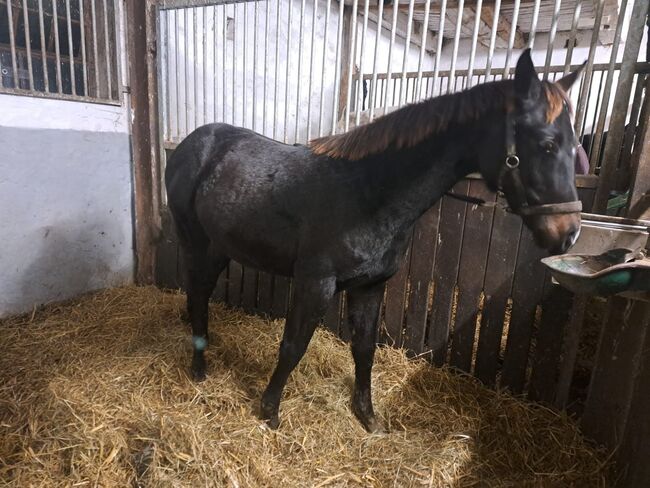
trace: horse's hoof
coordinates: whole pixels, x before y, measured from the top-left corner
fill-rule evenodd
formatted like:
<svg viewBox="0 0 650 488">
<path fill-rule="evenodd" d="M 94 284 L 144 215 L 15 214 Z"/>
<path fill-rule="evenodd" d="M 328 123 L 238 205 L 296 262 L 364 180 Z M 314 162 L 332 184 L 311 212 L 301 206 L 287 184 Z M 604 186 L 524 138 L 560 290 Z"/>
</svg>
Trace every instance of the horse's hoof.
<svg viewBox="0 0 650 488">
<path fill-rule="evenodd" d="M 266 421 L 268 427 L 274 430 L 278 428 L 279 424 L 278 408 L 275 404 L 262 400 L 260 407 L 260 416 L 262 420 Z"/>
<path fill-rule="evenodd" d="M 196 382 L 201 382 L 205 380 L 206 378 L 206 374 L 205 369 L 192 369 L 191 371 L 193 380 Z"/>
<path fill-rule="evenodd" d="M 265 420 L 268 427 L 273 430 L 277 430 L 279 426 L 279 418 L 277 415 L 273 417 Z"/>
<path fill-rule="evenodd" d="M 368 432 L 372 434 L 383 434 L 387 433 L 379 421 L 378 422 L 374 414 L 375 413 L 366 413 L 356 405 L 353 402 L 352 409 L 354 414 Z"/>
</svg>

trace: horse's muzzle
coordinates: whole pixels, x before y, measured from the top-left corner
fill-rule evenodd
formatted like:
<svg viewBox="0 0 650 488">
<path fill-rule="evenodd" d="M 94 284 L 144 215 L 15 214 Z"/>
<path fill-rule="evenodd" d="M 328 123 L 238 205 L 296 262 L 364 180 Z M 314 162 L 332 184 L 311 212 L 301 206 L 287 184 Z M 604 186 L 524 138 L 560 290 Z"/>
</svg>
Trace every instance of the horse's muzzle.
<svg viewBox="0 0 650 488">
<path fill-rule="evenodd" d="M 581 215 L 578 211 L 573 213 L 567 213 L 529 216 L 524 218 L 526 225 L 532 230 L 536 243 L 541 247 L 545 249 L 552 255 L 565 253 L 577 240 L 579 236 L 581 224 Z"/>
</svg>

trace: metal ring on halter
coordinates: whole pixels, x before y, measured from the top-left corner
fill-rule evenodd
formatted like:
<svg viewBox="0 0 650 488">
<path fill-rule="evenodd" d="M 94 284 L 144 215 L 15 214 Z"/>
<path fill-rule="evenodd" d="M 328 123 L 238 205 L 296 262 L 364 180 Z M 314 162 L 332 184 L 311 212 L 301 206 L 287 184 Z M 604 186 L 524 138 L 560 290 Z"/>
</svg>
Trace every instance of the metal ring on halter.
<svg viewBox="0 0 650 488">
<path fill-rule="evenodd" d="M 519 157 L 515 154 L 511 154 L 513 155 L 508 155 L 505 160 L 505 162 L 506 166 L 510 169 L 514 169 L 518 167 L 520 162 Z"/>
</svg>

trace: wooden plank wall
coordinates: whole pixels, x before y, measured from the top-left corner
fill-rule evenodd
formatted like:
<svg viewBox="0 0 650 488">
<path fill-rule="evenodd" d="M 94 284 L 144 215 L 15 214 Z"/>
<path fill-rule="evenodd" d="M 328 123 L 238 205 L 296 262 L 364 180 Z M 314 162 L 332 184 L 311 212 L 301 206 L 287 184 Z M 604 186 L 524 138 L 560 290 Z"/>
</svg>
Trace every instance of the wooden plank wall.
<svg viewBox="0 0 650 488">
<path fill-rule="evenodd" d="M 412 242 L 400 270 L 387 283 L 378 339 L 381 343 L 404 348 L 410 356 L 423 355 L 438 365 L 446 364 L 477 376 L 488 385 L 505 387 L 516 393 L 528 391 L 531 397 L 552 404 L 565 401 L 570 384 L 565 369 L 573 367 L 572 358 L 578 345 L 566 324 L 571 320 L 578 323 L 585 306 L 578 302 L 575 311 L 573 296 L 553 284 L 538 260 L 545 255 L 534 243 L 530 232 L 523 226 L 519 217 L 503 210 L 504 201 L 500 198 L 496 207 L 480 207 L 445 196 L 418 221 L 414 228 Z M 290 307 L 291 283 L 289 279 L 245 268 L 233 262 L 219 279 L 213 298 L 250 312 L 276 318 L 285 316 Z M 182 288 L 182 260 L 169 215 L 163 215 L 163 238 L 158 246 L 157 281 L 161 287 Z M 323 325 L 346 341 L 349 337 L 346 316 L 345 294 L 340 294 L 327 311 Z M 465 179 L 456 185 L 454 192 L 496 201 L 482 179 Z M 593 200 L 595 181 L 587 177 L 579 180 L 579 193 L 585 208 L 589 209 Z M 563 351 L 566 336 L 568 350 Z"/>
</svg>

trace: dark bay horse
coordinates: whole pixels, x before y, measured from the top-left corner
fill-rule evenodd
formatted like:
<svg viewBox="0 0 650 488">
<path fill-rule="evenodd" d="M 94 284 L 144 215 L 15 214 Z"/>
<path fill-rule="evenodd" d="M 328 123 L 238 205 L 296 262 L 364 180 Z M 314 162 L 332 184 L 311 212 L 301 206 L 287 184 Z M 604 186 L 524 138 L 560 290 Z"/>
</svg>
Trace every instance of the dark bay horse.
<svg viewBox="0 0 650 488">
<path fill-rule="evenodd" d="M 576 240 L 580 227 L 580 207 L 574 180 L 575 139 L 566 92 L 578 76 L 578 70 L 556 83 L 539 81 L 528 51 L 523 52 L 517 64 L 514 80 L 487 83 L 457 94 L 446 95 L 410 105 L 349 132 L 312 141 L 310 147 L 285 145 L 248 130 L 224 124 L 211 124 L 196 129 L 178 146 L 168 163 L 165 176 L 169 203 L 187 265 L 187 303 L 193 334 L 192 374 L 197 381 L 205 377 L 204 351 L 207 346 L 208 301 L 218 277 L 231 259 L 261 270 L 293 278 L 294 304 L 286 322 L 277 365 L 261 400 L 261 414 L 271 427 L 277 427 L 280 398 L 288 377 L 302 357 L 317 325 L 335 294 L 346 289 L 356 376 L 351 408 L 369 432 L 382 430 L 373 413 L 370 384 L 377 324 L 385 281 L 397 271 L 416 220 L 462 177 L 479 170 L 492 190 L 502 189 L 513 212 L 520 214 L 540 245 L 553 253 L 562 253 Z"/>
</svg>

